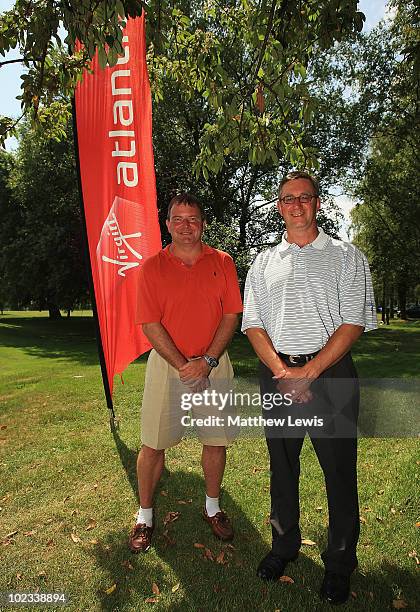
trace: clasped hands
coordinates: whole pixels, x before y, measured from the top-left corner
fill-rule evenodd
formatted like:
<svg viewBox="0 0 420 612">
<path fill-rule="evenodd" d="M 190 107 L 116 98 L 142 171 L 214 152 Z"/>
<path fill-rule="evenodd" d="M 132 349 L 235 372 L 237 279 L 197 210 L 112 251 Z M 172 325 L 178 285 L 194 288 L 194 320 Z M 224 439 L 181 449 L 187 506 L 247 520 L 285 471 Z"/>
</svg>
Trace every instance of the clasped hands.
<svg viewBox="0 0 420 612">
<path fill-rule="evenodd" d="M 313 395 L 310 389 L 310 386 L 313 381 L 314 377 L 310 378 L 306 369 L 305 366 L 289 368 L 283 364 L 282 369 L 278 370 L 272 378 L 277 382 L 276 387 L 283 395 L 290 394 L 294 403 L 307 403 L 313 399 Z"/>
<path fill-rule="evenodd" d="M 211 386 L 208 378 L 211 368 L 203 357 L 191 359 L 178 369 L 181 382 L 185 384 L 192 392 L 199 393 Z"/>
</svg>

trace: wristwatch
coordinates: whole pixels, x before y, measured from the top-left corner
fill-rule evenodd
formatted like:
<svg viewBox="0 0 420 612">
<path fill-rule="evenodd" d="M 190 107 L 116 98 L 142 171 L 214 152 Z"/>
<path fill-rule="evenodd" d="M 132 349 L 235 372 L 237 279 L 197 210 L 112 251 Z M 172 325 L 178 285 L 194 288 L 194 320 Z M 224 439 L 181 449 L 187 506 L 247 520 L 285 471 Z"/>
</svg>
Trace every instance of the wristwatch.
<svg viewBox="0 0 420 612">
<path fill-rule="evenodd" d="M 206 361 L 208 365 L 212 368 L 214 368 L 218 366 L 219 364 L 219 362 L 217 358 L 205 354 L 203 357 Z"/>
</svg>

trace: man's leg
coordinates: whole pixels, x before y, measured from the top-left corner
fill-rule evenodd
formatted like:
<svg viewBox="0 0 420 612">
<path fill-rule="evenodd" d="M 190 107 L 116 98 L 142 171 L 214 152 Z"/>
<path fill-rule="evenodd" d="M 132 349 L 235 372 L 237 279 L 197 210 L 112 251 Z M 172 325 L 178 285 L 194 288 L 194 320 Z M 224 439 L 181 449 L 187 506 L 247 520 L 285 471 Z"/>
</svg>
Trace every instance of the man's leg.
<svg viewBox="0 0 420 612">
<path fill-rule="evenodd" d="M 360 529 L 356 466 L 357 462 L 357 440 L 350 438 L 344 439 L 334 438 L 328 439 L 314 438 L 312 442 L 324 473 L 327 493 L 329 514 L 328 545 L 322 556 L 326 570 L 349 577 L 357 565 L 356 548 Z"/>
<path fill-rule="evenodd" d="M 143 508 L 152 508 L 154 491 L 160 479 L 164 467 L 165 455 L 165 450 L 157 450 L 143 445 L 138 456 L 137 463 L 137 474 L 140 505 Z"/>
<path fill-rule="evenodd" d="M 264 580 L 276 580 L 283 575 L 287 563 L 297 557 L 301 544 L 301 535 L 299 525 L 299 487 L 300 465 L 299 457 L 303 442 L 303 438 L 266 438 L 270 457 L 270 484 L 271 506 L 270 521 L 272 529 L 272 549 L 261 561 L 257 569 L 257 575 Z"/>
<path fill-rule="evenodd" d="M 203 445 L 202 456 L 202 466 L 205 480 L 206 490 L 206 503 L 203 515 L 205 520 L 210 524 L 213 534 L 220 539 L 226 541 L 232 539 L 234 534 L 232 526 L 228 517 L 225 512 L 220 509 L 219 501 L 220 491 L 222 481 L 226 462 L 226 446 L 221 446 Z"/>
<path fill-rule="evenodd" d="M 299 495 L 300 455 L 303 443 L 303 438 L 268 438 L 267 442 L 270 458 L 270 485 L 271 507 L 270 521 L 272 528 L 272 553 L 286 559 L 292 559 L 297 555 L 301 545 L 301 535 L 299 525 L 300 512 L 299 507 Z"/>
<path fill-rule="evenodd" d="M 203 445 L 201 462 L 205 480 L 206 488 L 206 494 L 210 497 L 214 498 L 219 497 L 226 461 L 226 446 L 215 446 Z"/>
</svg>

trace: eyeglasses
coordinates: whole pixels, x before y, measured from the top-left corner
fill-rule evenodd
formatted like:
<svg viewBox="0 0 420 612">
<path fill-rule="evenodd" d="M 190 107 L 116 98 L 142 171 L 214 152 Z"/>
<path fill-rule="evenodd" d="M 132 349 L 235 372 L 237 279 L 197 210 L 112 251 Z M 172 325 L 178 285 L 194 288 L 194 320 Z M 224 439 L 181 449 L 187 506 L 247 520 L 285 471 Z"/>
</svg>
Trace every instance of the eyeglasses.
<svg viewBox="0 0 420 612">
<path fill-rule="evenodd" d="M 280 199 L 281 202 L 286 205 L 290 205 L 294 204 L 297 199 L 302 204 L 306 204 L 310 203 L 312 199 L 317 197 L 316 195 L 306 194 L 308 193 L 304 193 L 299 195 L 300 196 L 287 195 Z"/>
</svg>

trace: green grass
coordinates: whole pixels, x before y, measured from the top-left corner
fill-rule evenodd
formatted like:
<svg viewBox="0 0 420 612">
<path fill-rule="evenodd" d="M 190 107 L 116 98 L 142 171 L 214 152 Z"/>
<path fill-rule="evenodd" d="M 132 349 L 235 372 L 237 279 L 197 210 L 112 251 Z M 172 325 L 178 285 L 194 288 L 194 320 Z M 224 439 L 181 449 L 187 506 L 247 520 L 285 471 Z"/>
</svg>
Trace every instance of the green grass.
<svg viewBox="0 0 420 612">
<path fill-rule="evenodd" d="M 1 566 L 0 591 L 65 591 L 72 600 L 65 610 L 164 610 L 184 611 L 231 610 L 297 611 L 330 610 L 329 606 L 318 601 L 317 591 L 324 571 L 319 557 L 326 540 L 327 510 L 322 474 L 310 443 L 305 443 L 302 454 L 301 521 L 303 535 L 317 544 L 303 547 L 298 561 L 287 569 L 295 584 L 264 585 L 255 576 L 255 566 L 269 548 L 269 480 L 265 440 L 241 438 L 229 449 L 222 504 L 233 518 L 236 531 L 234 549 L 213 539 L 200 516 L 204 493 L 200 464 L 200 445 L 190 437 L 168 453 L 167 468 L 157 494 L 157 528 L 151 552 L 135 557 L 127 551 L 127 536 L 137 507 L 135 465 L 139 444 L 139 410 L 144 377 L 145 357 L 130 366 L 124 375 L 124 385 L 115 379 L 114 403 L 121 423 L 118 434 L 110 434 L 91 317 L 81 316 L 51 322 L 42 314 L 13 312 L 0 317 L 0 427 L 1 476 L 0 511 Z M 361 439 L 359 446 L 359 485 L 362 522 L 359 549 L 359 567 L 351 584 L 355 595 L 342 609 L 381 611 L 391 609 L 393 599 L 403 598 L 413 611 L 417 607 L 415 551 L 420 555 L 416 524 L 418 508 L 418 443 L 416 439 Z M 420 348 L 420 322 L 393 322 L 391 326 L 363 336 L 353 352 L 362 377 L 419 378 Z M 256 360 L 245 338 L 237 334 L 230 351 L 238 376 L 255 376 Z M 225 551 L 226 565 L 206 559 L 194 543 L 202 543 L 216 556 Z M 167 526 L 167 535 L 161 522 L 169 511 L 180 511 L 179 519 Z M 153 581 L 161 591 L 154 604 L 145 602 L 152 594 Z M 116 584 L 113 593 L 105 591 Z"/>
</svg>

